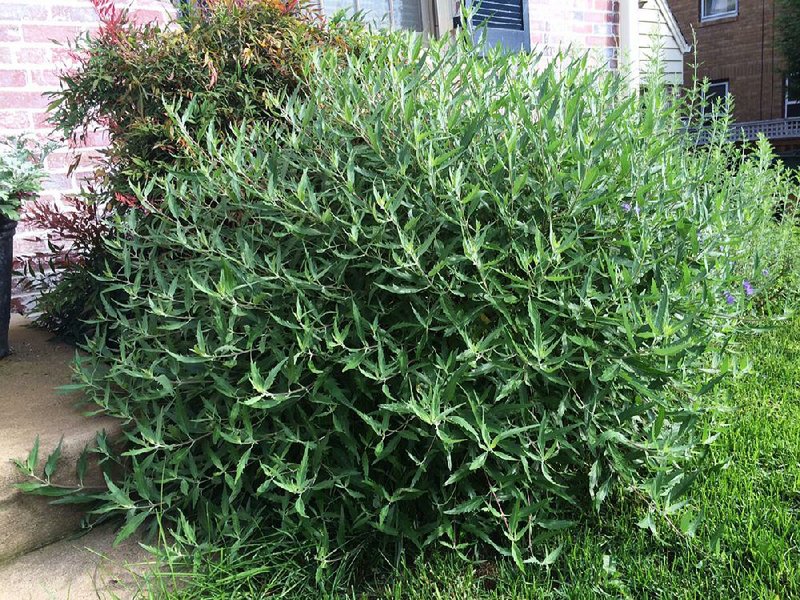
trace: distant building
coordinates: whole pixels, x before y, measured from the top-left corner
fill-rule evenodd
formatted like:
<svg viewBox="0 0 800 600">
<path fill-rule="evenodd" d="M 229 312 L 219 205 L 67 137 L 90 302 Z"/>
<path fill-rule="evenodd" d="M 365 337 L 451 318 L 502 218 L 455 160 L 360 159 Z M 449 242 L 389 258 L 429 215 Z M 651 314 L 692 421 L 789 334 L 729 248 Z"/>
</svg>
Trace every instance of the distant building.
<svg viewBox="0 0 800 600">
<path fill-rule="evenodd" d="M 800 97 L 788 94 L 788 83 L 782 72 L 782 58 L 775 44 L 776 0 L 667 0 L 685 38 L 691 40 L 694 31 L 698 66 L 697 75 L 711 82 L 709 97 L 714 98 L 732 95 L 734 102 L 734 116 L 737 122 L 737 130 L 742 129 L 748 138 L 754 139 L 758 133 L 763 133 L 772 141 L 778 153 L 789 154 L 800 151 Z M 684 72 L 684 85 L 691 85 L 695 57 L 690 52 L 686 57 Z"/>
</svg>

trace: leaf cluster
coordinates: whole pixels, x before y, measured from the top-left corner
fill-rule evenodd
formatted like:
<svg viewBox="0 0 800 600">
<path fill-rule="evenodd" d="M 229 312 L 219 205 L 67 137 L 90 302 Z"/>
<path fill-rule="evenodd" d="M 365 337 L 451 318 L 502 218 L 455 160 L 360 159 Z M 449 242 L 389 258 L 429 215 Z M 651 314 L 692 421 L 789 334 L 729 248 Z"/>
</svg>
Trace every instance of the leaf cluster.
<svg viewBox="0 0 800 600">
<path fill-rule="evenodd" d="M 82 342 L 86 334 L 93 329 L 91 322 L 101 302 L 99 296 L 102 285 L 93 275 L 104 271 L 108 257 L 104 247 L 104 240 L 111 232 L 108 206 L 102 202 L 102 198 L 93 198 L 88 192 L 80 196 L 63 198 L 59 204 L 41 200 L 29 203 L 26 209 L 27 222 L 37 228 L 48 232 L 48 248 L 22 259 L 22 278 L 18 284 L 27 291 L 35 293 L 36 311 L 33 320 L 35 325 L 46 329 L 69 341 Z"/>
<path fill-rule="evenodd" d="M 46 176 L 46 172 L 43 165 L 44 158 L 50 149 L 49 145 L 43 146 L 25 136 L 17 136 L 0 139 L 0 217 L 11 220 L 17 220 L 21 217 L 19 212 L 24 200 L 36 195 L 42 188 L 42 183 Z"/>
</svg>

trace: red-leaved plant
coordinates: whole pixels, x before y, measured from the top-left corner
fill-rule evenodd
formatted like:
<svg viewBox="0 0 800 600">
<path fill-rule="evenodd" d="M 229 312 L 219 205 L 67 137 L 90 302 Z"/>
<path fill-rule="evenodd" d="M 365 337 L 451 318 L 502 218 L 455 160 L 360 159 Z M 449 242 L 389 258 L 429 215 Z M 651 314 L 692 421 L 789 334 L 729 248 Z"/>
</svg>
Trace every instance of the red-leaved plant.
<svg viewBox="0 0 800 600">
<path fill-rule="evenodd" d="M 101 22 L 101 26 L 98 32 L 98 36 L 112 43 L 119 43 L 123 26 L 127 23 L 127 11 L 116 7 L 114 0 L 90 0 Z"/>
<path fill-rule="evenodd" d="M 22 268 L 24 275 L 21 283 L 24 289 L 40 291 L 49 285 L 50 279 L 64 269 L 72 267 L 84 267 L 93 260 L 109 231 L 106 209 L 102 205 L 79 196 L 65 196 L 60 204 L 44 200 L 37 200 L 28 204 L 25 211 L 26 222 L 38 229 L 47 231 L 47 240 L 48 252 L 39 251 L 31 255 L 21 257 Z"/>
<path fill-rule="evenodd" d="M 26 220 L 36 227 L 47 231 L 48 250 L 23 257 L 21 261 L 22 278 L 19 285 L 24 291 L 31 292 L 36 296 L 33 309 L 38 314 L 35 319 L 36 323 L 68 339 L 80 341 L 88 329 L 84 322 L 92 318 L 94 309 L 97 304 L 100 286 L 94 275 L 102 272 L 105 261 L 103 242 L 110 234 L 107 206 L 95 200 L 91 188 L 86 196 L 65 197 L 60 204 L 40 200 L 30 203 L 26 208 Z"/>
</svg>

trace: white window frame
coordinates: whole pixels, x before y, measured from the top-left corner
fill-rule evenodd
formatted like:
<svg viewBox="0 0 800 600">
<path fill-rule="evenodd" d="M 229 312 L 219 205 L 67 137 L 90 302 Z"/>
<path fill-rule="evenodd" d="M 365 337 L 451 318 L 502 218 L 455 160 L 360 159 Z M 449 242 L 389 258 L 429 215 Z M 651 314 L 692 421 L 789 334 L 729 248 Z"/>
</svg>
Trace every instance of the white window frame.
<svg viewBox="0 0 800 600">
<path fill-rule="evenodd" d="M 711 87 L 718 86 L 724 86 L 724 96 L 729 95 L 730 91 L 730 81 L 727 79 L 723 79 L 719 80 L 709 81 L 709 92 L 711 89 Z"/>
<path fill-rule="evenodd" d="M 461 20 L 460 7 L 463 3 L 476 3 L 481 0 L 418 0 L 421 6 L 422 14 L 422 33 L 426 36 L 440 38 L 452 35 L 456 27 L 456 23 Z M 530 50 L 530 22 L 528 14 L 530 0 L 521 0 L 523 29 L 518 31 L 495 28 L 488 28 L 486 41 L 488 45 L 500 44 L 512 51 L 517 51 L 521 49 Z M 389 19 L 383 24 L 390 29 L 395 29 L 395 24 L 392 19 L 394 0 L 384 0 L 387 2 Z M 359 0 L 346 0 L 351 5 L 347 10 L 359 11 Z M 326 0 L 315 0 L 316 7 L 325 15 L 325 8 Z M 472 27 L 472 24 L 462 23 L 461 27 Z"/>
<path fill-rule="evenodd" d="M 723 80 L 718 80 L 709 82 L 708 94 L 712 93 L 711 92 L 711 88 L 717 86 L 724 86 L 724 93 L 722 96 L 723 99 L 727 97 L 730 93 L 730 82 L 727 78 Z M 703 99 L 706 101 L 706 98 Z"/>
<path fill-rule="evenodd" d="M 788 76 L 785 80 L 785 93 L 784 114 L 784 118 L 798 118 L 796 117 L 789 117 L 789 106 L 800 106 L 800 96 L 796 99 L 790 99 L 789 94 L 789 80 Z"/>
<path fill-rule="evenodd" d="M 730 93 L 730 82 L 727 78 L 723 80 L 710 81 L 708 90 L 702 99 L 702 113 L 704 117 L 708 116 L 710 119 L 714 107 L 708 99 L 708 94 L 710 96 L 711 88 L 715 86 L 724 86 L 724 97 L 722 95 L 723 103 Z"/>
<path fill-rule="evenodd" d="M 723 13 L 720 13 L 708 15 L 705 12 L 706 0 L 700 0 L 700 21 L 703 22 L 715 21 L 715 20 L 738 16 L 739 6 L 739 0 L 736 0 L 736 5 L 734 10 Z"/>
<path fill-rule="evenodd" d="M 454 19 L 457 15 L 455 0 L 434 0 L 428 3 L 431 5 L 431 20 L 433 27 L 430 33 L 435 37 L 440 38 L 449 34 L 454 30 Z"/>
</svg>

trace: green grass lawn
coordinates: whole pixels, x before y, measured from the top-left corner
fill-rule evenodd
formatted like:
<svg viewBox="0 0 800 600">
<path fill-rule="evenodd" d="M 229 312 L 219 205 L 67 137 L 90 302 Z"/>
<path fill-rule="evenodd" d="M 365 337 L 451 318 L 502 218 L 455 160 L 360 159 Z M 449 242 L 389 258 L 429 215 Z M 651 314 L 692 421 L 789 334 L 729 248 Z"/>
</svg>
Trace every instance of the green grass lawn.
<svg viewBox="0 0 800 600">
<path fill-rule="evenodd" d="M 800 394 L 800 321 L 782 324 L 777 331 L 754 338 L 745 347 L 754 364 L 753 372 L 725 385 L 719 392 L 732 411 L 726 415 L 727 426 L 713 447 L 710 463 L 723 466 L 708 473 L 689 494 L 692 507 L 704 510 L 705 519 L 693 539 L 675 533 L 664 520 L 658 521 L 658 536 L 636 525 L 646 512 L 644 505 L 630 501 L 607 505 L 599 516 L 588 518 L 582 525 L 561 536 L 565 550 L 554 565 L 521 572 L 511 563 L 468 565 L 448 555 L 425 556 L 403 571 L 393 583 L 380 585 L 372 593 L 356 594 L 355 598 L 459 599 L 628 598 L 758 598 L 771 599 L 800 597 Z M 298 582 L 296 570 L 277 572 L 255 567 L 249 574 L 221 569 L 198 577 L 173 598 L 259 598 L 256 588 L 270 588 L 269 598 L 305 596 L 289 582 Z"/>
</svg>

